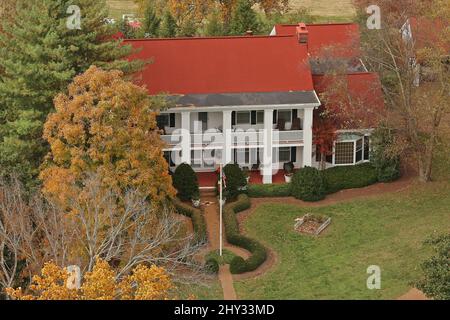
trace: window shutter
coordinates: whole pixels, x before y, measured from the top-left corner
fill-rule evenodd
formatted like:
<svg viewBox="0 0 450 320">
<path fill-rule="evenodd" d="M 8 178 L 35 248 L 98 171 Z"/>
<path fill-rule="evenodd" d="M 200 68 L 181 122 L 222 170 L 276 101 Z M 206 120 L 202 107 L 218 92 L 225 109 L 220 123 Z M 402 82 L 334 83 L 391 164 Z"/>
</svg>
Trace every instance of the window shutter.
<svg viewBox="0 0 450 320">
<path fill-rule="evenodd" d="M 233 110 L 231 115 L 232 121 L 232 126 L 236 125 L 236 112 L 234 111 Z"/>
<path fill-rule="evenodd" d="M 257 112 L 255 111 L 251 111 L 251 125 L 256 125 L 257 123 Z"/>
<path fill-rule="evenodd" d="M 295 163 L 296 161 L 297 163 L 297 149 L 296 147 L 292 147 L 291 150 L 291 162 Z"/>
<path fill-rule="evenodd" d="M 169 125 L 172 129 L 173 128 L 175 127 L 175 113 L 170 113 L 170 116 Z"/>
<path fill-rule="evenodd" d="M 293 109 L 292 112 L 292 119 L 294 119 L 298 118 L 298 109 Z"/>
<path fill-rule="evenodd" d="M 275 111 L 274 109 L 273 114 L 273 124 L 277 124 L 277 114 L 278 114 L 276 109 Z"/>
</svg>

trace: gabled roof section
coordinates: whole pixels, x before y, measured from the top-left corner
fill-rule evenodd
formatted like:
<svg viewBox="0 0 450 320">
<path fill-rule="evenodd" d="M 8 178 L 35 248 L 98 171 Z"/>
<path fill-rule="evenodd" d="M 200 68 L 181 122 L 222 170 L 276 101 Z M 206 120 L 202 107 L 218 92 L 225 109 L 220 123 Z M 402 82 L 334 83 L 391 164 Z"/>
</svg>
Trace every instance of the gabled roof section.
<svg viewBox="0 0 450 320">
<path fill-rule="evenodd" d="M 130 58 L 152 59 L 153 63 L 147 66 L 141 73 L 141 81 L 148 89 L 150 94 L 204 94 L 273 92 L 314 91 L 306 45 L 299 44 L 295 36 L 244 36 L 242 37 L 191 38 L 130 40 L 124 42 L 136 48 L 141 51 Z"/>
<path fill-rule="evenodd" d="M 335 57 L 348 58 L 360 56 L 360 36 L 358 24 L 352 23 L 339 23 L 335 24 L 307 24 L 306 26 L 309 33 L 308 46 L 308 51 L 312 57 L 320 57 L 328 55 L 332 55 Z M 272 33 L 278 36 L 283 35 L 296 35 L 296 30 L 298 25 L 276 25 Z"/>
</svg>

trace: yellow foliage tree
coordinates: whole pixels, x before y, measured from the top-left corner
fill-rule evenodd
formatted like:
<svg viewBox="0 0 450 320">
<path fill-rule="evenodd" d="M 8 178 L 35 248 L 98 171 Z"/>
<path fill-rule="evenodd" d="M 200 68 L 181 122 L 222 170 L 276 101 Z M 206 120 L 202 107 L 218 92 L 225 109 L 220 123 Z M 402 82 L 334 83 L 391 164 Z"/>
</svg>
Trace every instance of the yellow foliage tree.
<svg viewBox="0 0 450 320">
<path fill-rule="evenodd" d="M 79 192 L 72 187 L 82 180 L 83 174 L 87 172 L 95 172 L 100 175 L 103 184 L 119 192 L 132 188 L 138 189 L 151 201 L 156 203 L 175 194 L 168 171 L 168 166 L 163 156 L 162 148 L 164 144 L 160 138 L 156 122 L 157 106 L 149 98 L 146 90 L 123 79 L 123 74 L 119 71 L 105 71 L 93 66 L 83 74 L 75 78 L 68 88 L 68 94 L 60 94 L 55 99 L 56 112 L 49 116 L 44 129 L 44 137 L 50 144 L 51 150 L 40 174 L 44 192 L 64 205 Z"/>
<path fill-rule="evenodd" d="M 92 272 L 89 272 L 85 275 L 83 283 L 79 290 L 68 288 L 67 283 L 69 278 L 69 274 L 66 269 L 60 268 L 51 262 L 44 265 L 41 276 L 33 276 L 33 282 L 26 293 L 20 288 L 16 289 L 10 288 L 6 289 L 7 294 L 12 298 L 18 300 L 167 300 L 175 297 L 172 293 L 175 287 L 170 277 L 164 269 L 153 265 L 149 267 L 141 265 L 134 269 L 133 273 L 120 281 L 116 281 L 116 275 L 107 262 L 100 259 L 98 259 Z"/>
</svg>

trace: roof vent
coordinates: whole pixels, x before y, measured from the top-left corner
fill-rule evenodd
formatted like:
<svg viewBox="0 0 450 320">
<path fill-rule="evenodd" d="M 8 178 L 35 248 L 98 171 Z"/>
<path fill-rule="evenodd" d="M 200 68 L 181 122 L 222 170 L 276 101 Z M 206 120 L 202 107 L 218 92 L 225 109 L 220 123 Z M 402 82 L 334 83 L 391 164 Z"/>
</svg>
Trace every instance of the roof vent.
<svg viewBox="0 0 450 320">
<path fill-rule="evenodd" d="M 299 43 L 304 44 L 308 44 L 308 41 L 309 31 L 308 31 L 305 23 L 299 23 L 299 24 L 296 29 L 298 39 Z"/>
</svg>

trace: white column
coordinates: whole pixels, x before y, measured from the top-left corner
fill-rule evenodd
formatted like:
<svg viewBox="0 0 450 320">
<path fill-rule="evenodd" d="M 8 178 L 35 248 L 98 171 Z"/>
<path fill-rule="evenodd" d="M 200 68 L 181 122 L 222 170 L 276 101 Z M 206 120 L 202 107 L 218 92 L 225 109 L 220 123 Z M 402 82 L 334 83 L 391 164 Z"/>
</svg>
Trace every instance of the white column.
<svg viewBox="0 0 450 320">
<path fill-rule="evenodd" d="M 308 108 L 304 109 L 304 118 L 303 135 L 304 139 L 303 156 L 303 166 L 312 166 L 312 154 L 313 132 L 313 114 L 314 108 Z"/>
<path fill-rule="evenodd" d="M 272 175 L 273 171 L 272 167 L 273 165 L 272 161 L 273 155 L 273 109 L 264 110 L 264 129 L 263 142 L 264 146 L 262 164 L 263 170 L 263 184 L 272 184 Z"/>
<path fill-rule="evenodd" d="M 232 111 L 231 111 L 225 110 L 227 111 L 223 111 L 223 142 L 224 140 L 223 147 L 224 147 L 222 153 L 223 165 L 225 165 L 232 162 L 232 157 L 233 153 L 231 148 L 232 146 Z"/>
<path fill-rule="evenodd" d="M 182 121 L 181 120 L 182 133 L 182 143 L 181 141 L 182 152 L 181 161 L 190 165 L 191 163 L 191 143 L 190 122 L 190 113 L 189 111 L 185 111 L 181 113 Z"/>
</svg>

